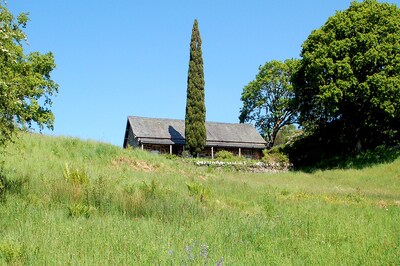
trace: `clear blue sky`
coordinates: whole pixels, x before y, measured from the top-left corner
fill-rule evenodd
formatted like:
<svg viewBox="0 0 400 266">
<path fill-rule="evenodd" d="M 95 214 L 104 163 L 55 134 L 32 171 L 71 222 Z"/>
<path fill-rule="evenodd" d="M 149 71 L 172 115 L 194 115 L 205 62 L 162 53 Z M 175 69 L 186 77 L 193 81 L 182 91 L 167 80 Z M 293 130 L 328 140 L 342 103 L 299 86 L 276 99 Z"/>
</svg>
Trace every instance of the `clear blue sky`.
<svg viewBox="0 0 400 266">
<path fill-rule="evenodd" d="M 130 0 L 108 1 L 99 0 L 69 1 L 39 0 L 31 1 L 7 0 L 8 8 L 14 13 L 29 12 L 31 20 L 26 30 L 29 43 L 28 51 L 54 52 L 57 66 L 51 77 L 60 85 L 58 96 L 54 100 L 53 110 L 56 119 L 54 131 L 44 130 L 45 134 L 70 136 L 107 142 L 122 146 L 127 115 L 151 117 L 184 119 L 185 113 L 190 34 L 194 19 L 198 19 L 203 51 L 207 121 L 237 123 L 241 104 L 240 97 L 244 86 L 254 79 L 260 65 L 273 59 L 282 60 L 299 57 L 301 46 L 311 31 L 320 27 L 338 10 L 343 10 L 349 7 L 351 0 L 288 0 L 284 1 L 260 0 L 237 1 L 233 0 L 200 0 L 142 1 Z M 400 0 L 388 1 L 400 6 Z"/>
</svg>

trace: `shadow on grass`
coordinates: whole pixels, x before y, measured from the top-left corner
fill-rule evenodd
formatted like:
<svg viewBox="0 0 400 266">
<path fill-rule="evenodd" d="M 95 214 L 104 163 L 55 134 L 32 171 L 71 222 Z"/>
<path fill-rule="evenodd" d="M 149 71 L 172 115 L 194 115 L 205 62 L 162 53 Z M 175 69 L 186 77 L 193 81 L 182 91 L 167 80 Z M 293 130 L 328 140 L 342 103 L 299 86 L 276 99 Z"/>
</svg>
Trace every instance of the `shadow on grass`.
<svg viewBox="0 0 400 266">
<path fill-rule="evenodd" d="M 5 195 L 6 185 L 6 181 L 5 177 L 1 172 L 0 170 L 0 200 L 3 200 Z"/>
<path fill-rule="evenodd" d="M 5 198 L 5 193 L 20 194 L 22 191 L 24 186 L 28 185 L 29 180 L 27 177 L 11 178 L 7 178 L 7 176 L 5 175 L 3 170 L 0 170 L 0 200 Z"/>
<path fill-rule="evenodd" d="M 361 169 L 374 166 L 375 164 L 390 163 L 394 161 L 400 157 L 400 148 L 398 147 L 393 148 L 383 147 L 379 147 L 374 150 L 366 151 L 362 152 L 362 153 L 344 156 L 335 156 L 331 158 L 323 160 L 311 167 L 300 167 L 294 170 L 310 173 L 320 170 L 347 169 Z"/>
</svg>

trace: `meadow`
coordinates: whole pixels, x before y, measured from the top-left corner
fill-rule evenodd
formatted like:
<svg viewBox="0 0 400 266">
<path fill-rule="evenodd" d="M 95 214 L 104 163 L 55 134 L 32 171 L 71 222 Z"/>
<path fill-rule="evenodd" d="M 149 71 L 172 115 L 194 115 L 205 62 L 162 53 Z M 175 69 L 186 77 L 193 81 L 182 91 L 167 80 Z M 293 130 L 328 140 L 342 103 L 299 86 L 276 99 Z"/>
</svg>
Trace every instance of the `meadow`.
<svg viewBox="0 0 400 266">
<path fill-rule="evenodd" d="M 23 265 L 312 265 L 400 265 L 400 158 L 356 169 L 343 169 L 303 171 L 292 171 L 285 173 L 254 173 L 238 172 L 229 168 L 197 167 L 190 161 L 131 149 L 127 150 L 108 144 L 63 137 L 54 137 L 24 133 L 2 152 L 0 183 L 0 264 Z"/>
</svg>

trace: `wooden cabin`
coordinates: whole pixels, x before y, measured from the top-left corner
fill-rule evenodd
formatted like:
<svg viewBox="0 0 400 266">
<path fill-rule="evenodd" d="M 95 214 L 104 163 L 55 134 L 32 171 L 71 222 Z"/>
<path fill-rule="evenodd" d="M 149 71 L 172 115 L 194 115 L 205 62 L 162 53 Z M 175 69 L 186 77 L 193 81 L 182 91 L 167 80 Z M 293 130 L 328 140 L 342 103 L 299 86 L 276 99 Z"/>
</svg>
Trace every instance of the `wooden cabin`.
<svg viewBox="0 0 400 266">
<path fill-rule="evenodd" d="M 125 149 L 129 146 L 158 153 L 167 153 L 179 155 L 184 151 L 185 143 L 185 121 L 174 119 L 149 118 L 133 116 L 128 116 L 123 146 Z M 266 142 L 251 124 L 239 124 L 211 122 L 206 122 L 206 129 L 207 135 L 205 147 L 199 155 L 201 157 L 205 157 L 214 158 L 215 153 L 219 151 L 224 150 L 231 152 L 235 155 L 242 156 L 253 159 L 260 159 L 262 156 L 262 152 L 266 147 Z"/>
</svg>

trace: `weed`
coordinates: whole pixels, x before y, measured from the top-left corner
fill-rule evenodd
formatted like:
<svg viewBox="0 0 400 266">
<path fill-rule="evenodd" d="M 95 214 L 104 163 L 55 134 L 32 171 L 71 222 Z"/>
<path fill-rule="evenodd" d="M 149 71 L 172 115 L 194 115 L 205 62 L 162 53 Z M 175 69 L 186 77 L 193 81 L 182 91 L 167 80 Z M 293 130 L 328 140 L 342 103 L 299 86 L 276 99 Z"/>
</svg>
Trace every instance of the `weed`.
<svg viewBox="0 0 400 266">
<path fill-rule="evenodd" d="M 349 193 L 347 196 L 348 200 L 354 202 L 359 203 L 363 201 L 365 196 L 363 192 L 362 192 L 360 188 L 357 188 L 355 192 L 353 193 Z"/>
<path fill-rule="evenodd" d="M 67 206 L 68 212 L 68 216 L 75 218 L 82 217 L 89 218 L 91 215 L 95 210 L 95 208 L 91 206 L 86 205 L 81 203 L 75 203 L 77 204 L 72 204 Z"/>
<path fill-rule="evenodd" d="M 173 160 L 178 160 L 179 158 L 180 157 L 174 154 L 167 154 L 165 155 L 164 155 L 166 159 Z"/>
<path fill-rule="evenodd" d="M 210 190 L 202 185 L 202 184 L 197 182 L 193 182 L 191 183 L 186 183 L 189 193 L 189 195 L 197 199 L 201 202 L 207 201 L 206 200 L 210 194 Z"/>
<path fill-rule="evenodd" d="M 284 189 L 281 191 L 281 195 L 284 196 L 288 196 L 290 193 L 291 192 L 286 189 Z"/>
<path fill-rule="evenodd" d="M 87 186 L 89 183 L 89 178 L 85 170 L 75 167 L 67 163 L 65 163 L 65 165 L 63 173 L 64 178 L 70 183 L 76 186 Z"/>
<path fill-rule="evenodd" d="M 209 260 L 210 260 L 209 255 L 209 250 L 210 252 L 209 246 L 205 243 L 200 245 L 198 241 L 191 241 L 191 243 L 186 245 L 185 248 L 185 255 L 182 261 L 185 266 L 185 262 L 189 264 L 189 265 L 193 264 L 198 265 L 202 264 L 203 265 L 207 265 Z"/>
<path fill-rule="evenodd" d="M 97 208 L 101 210 L 106 210 L 111 206 L 112 202 L 112 197 L 110 192 L 111 188 L 110 188 L 106 178 L 105 178 L 101 176 L 101 177 L 95 180 L 88 189 L 89 190 L 88 195 L 88 197 L 91 203 Z"/>
<path fill-rule="evenodd" d="M 161 191 L 156 181 L 153 179 L 149 184 L 144 181 L 143 182 L 141 187 L 140 188 L 141 190 L 144 194 L 146 198 L 155 198 L 157 194 L 158 194 L 162 193 L 159 191 Z"/>
<path fill-rule="evenodd" d="M 21 245 L 17 243 L 10 242 L 6 242 L 4 243 L 0 243 L 0 258 L 5 259 L 6 263 L 16 265 L 23 264 L 23 254 L 24 254 L 22 245 Z"/>
<path fill-rule="evenodd" d="M 267 196 L 264 200 L 264 203 L 263 208 L 266 214 L 270 216 L 271 216 L 275 213 L 276 209 L 276 207 L 277 203 L 276 203 L 275 199 L 268 197 Z"/>
</svg>

